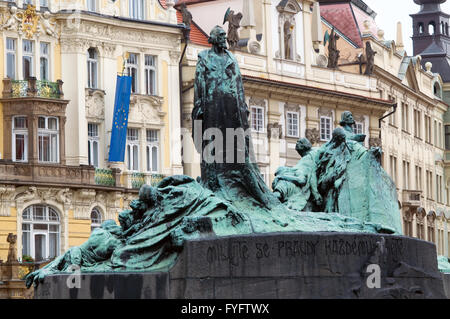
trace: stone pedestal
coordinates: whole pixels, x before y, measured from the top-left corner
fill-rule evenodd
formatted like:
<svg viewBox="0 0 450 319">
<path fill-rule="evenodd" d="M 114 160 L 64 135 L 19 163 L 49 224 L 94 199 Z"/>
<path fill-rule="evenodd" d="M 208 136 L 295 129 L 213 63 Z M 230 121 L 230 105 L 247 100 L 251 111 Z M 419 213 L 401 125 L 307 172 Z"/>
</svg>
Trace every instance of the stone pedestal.
<svg viewBox="0 0 450 319">
<path fill-rule="evenodd" d="M 386 235 L 338 233 L 277 233 L 200 239 L 187 242 L 175 265 L 168 272 L 146 273 L 97 273 L 80 275 L 79 288 L 68 288 L 67 283 L 70 275 L 50 275 L 35 291 L 35 298 L 185 298 L 192 299 L 213 298 L 223 299 L 232 298 L 239 299 L 356 298 L 445 298 L 442 276 L 438 270 L 435 244 L 407 237 Z"/>
</svg>

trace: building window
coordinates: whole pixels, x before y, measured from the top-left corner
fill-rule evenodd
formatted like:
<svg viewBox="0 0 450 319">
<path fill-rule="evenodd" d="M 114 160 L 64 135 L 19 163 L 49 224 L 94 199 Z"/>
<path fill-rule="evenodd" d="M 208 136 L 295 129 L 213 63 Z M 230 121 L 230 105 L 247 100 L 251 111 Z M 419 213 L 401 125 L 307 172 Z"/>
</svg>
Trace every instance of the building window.
<svg viewBox="0 0 450 319">
<path fill-rule="evenodd" d="M 409 108 L 407 104 L 403 103 L 402 104 L 402 129 L 407 132 L 409 132 Z"/>
<path fill-rule="evenodd" d="M 96 10 L 96 0 L 86 0 L 87 4 L 87 11 L 95 12 Z"/>
<path fill-rule="evenodd" d="M 257 132 L 264 132 L 264 108 L 262 107 L 256 106 L 252 106 L 251 109 L 251 129 Z"/>
<path fill-rule="evenodd" d="M 87 64 L 88 84 L 88 88 L 96 89 L 97 87 L 97 79 L 98 59 L 97 50 L 94 48 L 89 48 L 87 54 L 88 55 L 87 60 Z"/>
<path fill-rule="evenodd" d="M 88 149 L 89 165 L 91 165 L 95 167 L 98 167 L 99 152 L 99 132 L 98 134 L 99 128 L 98 130 L 99 126 L 100 125 L 92 123 L 88 123 Z"/>
<path fill-rule="evenodd" d="M 49 80 L 49 43 L 41 42 L 40 45 L 40 72 L 41 80 Z"/>
<path fill-rule="evenodd" d="M 100 212 L 98 208 L 93 208 L 91 212 L 91 232 L 92 232 L 96 229 L 101 227 L 102 221 L 102 217 Z"/>
<path fill-rule="evenodd" d="M 138 93 L 138 83 L 139 85 L 138 76 L 138 55 L 134 53 L 130 53 L 128 58 L 127 61 L 127 71 L 128 75 L 132 77 L 131 90 L 132 93 Z"/>
<path fill-rule="evenodd" d="M 443 147 L 442 142 L 442 138 L 443 134 L 442 129 L 442 124 L 440 121 L 438 124 L 438 147 L 441 148 Z"/>
<path fill-rule="evenodd" d="M 364 134 L 364 123 L 360 122 L 356 122 L 352 127 L 353 127 L 353 130 L 354 134 Z"/>
<path fill-rule="evenodd" d="M 424 32 L 424 27 L 423 23 L 419 23 L 418 26 L 419 34 L 423 34 Z"/>
<path fill-rule="evenodd" d="M 445 146 L 446 150 L 450 150 L 450 125 L 445 125 Z"/>
<path fill-rule="evenodd" d="M 391 155 L 390 158 L 390 172 L 391 177 L 395 184 L 397 184 L 397 159 L 396 157 Z"/>
<path fill-rule="evenodd" d="M 144 0 L 130 0 L 129 3 L 129 8 L 130 18 L 134 19 L 143 20 L 144 18 L 144 12 L 145 8 L 144 4 Z"/>
<path fill-rule="evenodd" d="M 415 109 L 414 112 L 414 131 L 415 137 L 421 138 L 421 113 L 420 111 Z"/>
<path fill-rule="evenodd" d="M 23 0 L 23 5 L 25 9 L 27 6 L 28 5 L 33 5 L 33 0 Z"/>
<path fill-rule="evenodd" d="M 147 143 L 146 148 L 147 170 L 149 172 L 156 173 L 158 172 L 159 152 L 159 144 L 158 131 L 156 130 L 147 130 L 146 133 L 146 139 Z"/>
<path fill-rule="evenodd" d="M 408 190 L 410 189 L 410 163 L 406 161 L 403 161 L 403 189 Z"/>
<path fill-rule="evenodd" d="M 418 166 L 417 165 L 415 169 L 416 175 L 416 190 L 423 190 L 422 179 L 422 168 Z"/>
<path fill-rule="evenodd" d="M 28 158 L 28 125 L 27 118 L 23 116 L 17 116 L 13 118 L 12 139 L 12 147 L 13 161 L 20 162 L 27 162 Z"/>
<path fill-rule="evenodd" d="M 38 118 L 38 154 L 39 162 L 48 163 L 59 163 L 59 136 L 58 119 L 53 117 L 42 117 L 42 116 Z"/>
<path fill-rule="evenodd" d="M 33 42 L 29 40 L 24 40 L 22 41 L 23 47 L 22 65 L 23 73 L 23 79 L 26 80 L 31 77 L 33 76 L 33 68 L 34 62 L 33 64 L 34 56 L 34 42 Z"/>
<path fill-rule="evenodd" d="M 48 7 L 48 0 L 40 0 L 40 7 Z"/>
<path fill-rule="evenodd" d="M 6 41 L 6 47 L 7 71 L 6 76 L 11 79 L 16 79 L 16 40 L 11 38 L 7 38 Z"/>
<path fill-rule="evenodd" d="M 299 113 L 295 112 L 287 112 L 287 136 L 294 137 L 299 137 Z"/>
<path fill-rule="evenodd" d="M 58 256 L 60 252 L 60 221 L 59 214 L 52 208 L 48 206 L 38 205 L 33 205 L 24 210 L 22 218 L 22 243 L 23 247 L 22 254 L 30 256 L 36 261 L 40 261 L 48 259 L 52 259 Z"/>
<path fill-rule="evenodd" d="M 151 55 L 145 55 L 145 72 L 146 90 L 146 94 L 149 95 L 156 95 L 156 57 Z"/>
<path fill-rule="evenodd" d="M 130 128 L 127 131 L 127 169 L 130 171 L 139 171 L 139 133 L 138 129 L 134 129 Z"/>
<path fill-rule="evenodd" d="M 425 116 L 425 140 L 426 142 L 431 144 L 431 130 L 432 132 L 431 123 L 431 117 L 426 115 Z"/>
<path fill-rule="evenodd" d="M 426 173 L 426 183 L 427 197 L 428 199 L 432 199 L 433 194 L 432 193 L 432 172 L 427 170 Z"/>
<path fill-rule="evenodd" d="M 327 141 L 331 140 L 332 128 L 332 117 L 322 116 L 320 118 L 320 137 L 321 141 Z"/>
</svg>

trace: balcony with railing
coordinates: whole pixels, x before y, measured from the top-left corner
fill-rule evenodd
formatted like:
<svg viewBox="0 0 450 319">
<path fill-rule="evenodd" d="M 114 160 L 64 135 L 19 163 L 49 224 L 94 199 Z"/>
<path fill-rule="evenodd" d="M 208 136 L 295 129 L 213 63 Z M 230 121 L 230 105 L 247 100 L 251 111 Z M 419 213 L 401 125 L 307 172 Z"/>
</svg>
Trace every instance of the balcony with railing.
<svg viewBox="0 0 450 319">
<path fill-rule="evenodd" d="M 154 187 L 167 176 L 160 174 L 145 173 L 135 172 L 125 172 L 124 174 L 125 178 L 124 179 L 125 187 L 135 189 L 139 189 L 145 184 L 150 185 Z"/>
<path fill-rule="evenodd" d="M 402 195 L 402 206 L 405 207 L 413 207 L 417 208 L 423 206 L 422 199 L 422 191 L 412 190 L 403 190 Z"/>
<path fill-rule="evenodd" d="M 63 88 L 63 81 L 59 80 L 56 82 L 52 82 L 44 80 L 38 80 L 34 77 L 31 77 L 26 80 L 12 80 L 9 78 L 5 78 L 3 81 L 4 88 L 3 91 L 3 98 L 24 98 L 35 97 L 49 99 L 64 99 Z"/>
</svg>

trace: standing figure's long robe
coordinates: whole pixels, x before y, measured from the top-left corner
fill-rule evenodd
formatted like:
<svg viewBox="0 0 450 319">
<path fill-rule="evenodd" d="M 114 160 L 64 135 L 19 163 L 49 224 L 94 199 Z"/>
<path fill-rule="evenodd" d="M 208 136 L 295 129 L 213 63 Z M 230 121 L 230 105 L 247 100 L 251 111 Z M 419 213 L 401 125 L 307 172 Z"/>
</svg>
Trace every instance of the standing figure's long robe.
<svg viewBox="0 0 450 319">
<path fill-rule="evenodd" d="M 201 169 L 201 177 L 203 185 L 213 191 L 219 196 L 231 202 L 240 202 L 244 199 L 249 199 L 253 205 L 258 205 L 269 208 L 280 204 L 278 200 L 271 192 L 264 182 L 254 158 L 253 148 L 251 144 L 251 135 L 248 122 L 249 111 L 245 99 L 242 79 L 238 63 L 227 49 L 223 55 L 218 54 L 212 49 L 203 51 L 199 55 L 196 70 L 194 108 L 192 114 L 194 144 L 202 156 Z"/>
</svg>

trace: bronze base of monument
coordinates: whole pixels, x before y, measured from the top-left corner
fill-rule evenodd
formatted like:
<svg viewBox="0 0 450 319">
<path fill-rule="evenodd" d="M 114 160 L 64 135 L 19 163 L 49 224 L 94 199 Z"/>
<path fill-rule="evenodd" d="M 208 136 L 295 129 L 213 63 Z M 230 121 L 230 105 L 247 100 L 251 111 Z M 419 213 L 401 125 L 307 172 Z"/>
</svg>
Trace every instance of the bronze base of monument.
<svg viewBox="0 0 450 319">
<path fill-rule="evenodd" d="M 438 271 L 435 245 L 429 242 L 402 236 L 370 234 L 336 233 L 275 233 L 200 239 L 186 242 L 183 250 L 176 263 L 168 272 L 148 273 L 143 272 L 127 273 L 103 273 L 81 274 L 78 288 L 68 288 L 67 281 L 77 282 L 68 274 L 50 275 L 35 289 L 35 299 L 51 298 L 89 299 L 112 298 L 123 299 L 128 298 L 187 299 L 269 299 L 290 299 L 307 298 L 320 299 L 339 298 L 344 299 L 375 298 L 446 298 L 442 274 Z"/>
</svg>

